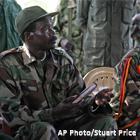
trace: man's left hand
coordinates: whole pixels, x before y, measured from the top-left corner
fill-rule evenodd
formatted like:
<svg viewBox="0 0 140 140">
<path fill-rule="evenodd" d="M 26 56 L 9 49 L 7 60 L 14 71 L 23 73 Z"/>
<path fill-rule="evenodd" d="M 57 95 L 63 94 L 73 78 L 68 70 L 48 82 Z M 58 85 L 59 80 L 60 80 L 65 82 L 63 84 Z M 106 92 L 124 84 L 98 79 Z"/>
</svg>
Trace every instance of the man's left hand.
<svg viewBox="0 0 140 140">
<path fill-rule="evenodd" d="M 109 103 L 112 97 L 114 97 L 113 92 L 112 94 L 112 89 L 107 88 L 105 89 L 101 89 L 103 90 L 99 91 L 95 97 L 95 103 L 98 105 L 103 105 Z"/>
</svg>

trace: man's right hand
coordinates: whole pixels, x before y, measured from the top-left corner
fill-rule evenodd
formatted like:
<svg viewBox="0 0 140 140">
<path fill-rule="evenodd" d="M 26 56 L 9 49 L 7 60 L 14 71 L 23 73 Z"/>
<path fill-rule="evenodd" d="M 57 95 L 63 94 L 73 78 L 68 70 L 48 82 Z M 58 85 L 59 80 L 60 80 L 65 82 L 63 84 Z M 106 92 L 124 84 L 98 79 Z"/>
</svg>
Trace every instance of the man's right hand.
<svg viewBox="0 0 140 140">
<path fill-rule="evenodd" d="M 65 99 L 65 100 L 60 103 L 54 108 L 53 107 L 52 114 L 55 118 L 57 117 L 59 119 L 64 119 L 76 116 L 81 113 L 82 113 L 81 105 L 77 103 L 71 103 L 78 97 L 76 96 L 72 96 Z"/>
</svg>

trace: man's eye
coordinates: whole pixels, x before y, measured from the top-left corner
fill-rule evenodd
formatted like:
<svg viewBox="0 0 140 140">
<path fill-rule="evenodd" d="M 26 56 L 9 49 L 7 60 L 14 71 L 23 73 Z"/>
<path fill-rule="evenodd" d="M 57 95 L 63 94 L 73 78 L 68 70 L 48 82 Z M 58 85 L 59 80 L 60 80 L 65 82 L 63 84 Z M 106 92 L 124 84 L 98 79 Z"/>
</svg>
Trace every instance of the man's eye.
<svg viewBox="0 0 140 140">
<path fill-rule="evenodd" d="M 48 34 L 49 30 L 48 28 L 44 30 L 46 31 L 44 32 L 47 32 Z"/>
<path fill-rule="evenodd" d="M 41 28 L 41 32 L 45 32 L 49 29 L 46 28 Z"/>
</svg>

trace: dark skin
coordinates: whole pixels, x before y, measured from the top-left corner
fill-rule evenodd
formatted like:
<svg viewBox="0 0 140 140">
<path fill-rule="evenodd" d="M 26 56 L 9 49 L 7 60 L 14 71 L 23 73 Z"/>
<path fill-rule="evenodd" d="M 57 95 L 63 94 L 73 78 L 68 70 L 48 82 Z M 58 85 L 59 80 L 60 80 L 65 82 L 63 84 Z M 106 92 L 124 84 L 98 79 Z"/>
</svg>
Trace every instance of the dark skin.
<svg viewBox="0 0 140 140">
<path fill-rule="evenodd" d="M 44 53 L 44 51 L 48 52 L 50 49 L 55 47 L 55 42 L 57 38 L 56 38 L 54 30 L 53 31 L 52 21 L 50 17 L 46 17 L 46 18 L 43 19 L 45 20 L 37 21 L 35 24 L 35 31 L 33 32 L 26 32 L 24 33 L 25 37 L 25 43 L 28 47 L 28 48 L 32 55 L 33 54 L 36 58 L 40 59 Z"/>
<path fill-rule="evenodd" d="M 35 22 L 35 30 L 32 32 L 24 32 L 25 39 L 25 43 L 29 50 L 31 54 L 37 58 L 37 59 L 41 59 L 43 57 L 44 51 L 48 52 L 49 54 L 49 50 L 55 47 L 56 39 L 55 33 L 53 29 L 52 22 L 50 17 L 45 17 L 44 20 L 39 21 Z M 79 103 L 72 103 L 77 97 L 77 95 L 70 97 L 67 98 L 59 104 L 54 108 L 53 107 L 52 111 L 54 115 L 61 114 L 62 114 L 62 116 L 67 116 L 67 114 L 73 114 L 79 112 L 80 109 L 81 111 L 81 104 Z M 98 94 L 93 102 L 94 102 L 98 105 L 102 105 L 108 103 L 112 97 L 113 96 L 111 91 L 113 91 L 110 89 L 105 89 L 98 93 Z M 65 118 L 67 117 L 63 117 Z"/>
</svg>

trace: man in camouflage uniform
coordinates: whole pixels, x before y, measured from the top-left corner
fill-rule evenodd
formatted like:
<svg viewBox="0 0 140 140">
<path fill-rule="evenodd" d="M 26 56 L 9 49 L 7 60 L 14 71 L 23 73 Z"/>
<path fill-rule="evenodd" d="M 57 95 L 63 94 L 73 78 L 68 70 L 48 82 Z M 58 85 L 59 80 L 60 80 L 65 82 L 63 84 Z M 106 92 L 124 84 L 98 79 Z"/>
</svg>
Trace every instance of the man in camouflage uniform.
<svg viewBox="0 0 140 140">
<path fill-rule="evenodd" d="M 115 112 L 117 112 L 116 117 L 116 118 L 118 121 L 118 126 L 122 129 L 124 130 L 127 129 L 130 131 L 136 131 L 136 135 L 138 136 L 128 137 L 123 137 L 122 135 L 122 140 L 126 140 L 131 138 L 133 140 L 139 140 L 140 138 L 140 14 L 138 14 L 134 16 L 132 20 L 132 33 L 131 35 L 135 42 L 135 44 L 134 48 L 127 53 L 121 61 L 116 67 L 116 83 L 114 93 L 115 93 L 115 97 L 112 99 L 111 104 Z"/>
<path fill-rule="evenodd" d="M 77 24 L 81 29 L 84 33 L 84 42 L 83 46 L 85 55 L 84 58 L 84 63 L 86 72 L 96 67 L 105 66 L 115 66 L 126 52 L 128 51 L 129 47 L 129 31 L 130 23 L 133 13 L 134 6 L 135 4 L 135 0 L 78 0 L 77 5 Z"/>
<path fill-rule="evenodd" d="M 21 8 L 17 3 L 15 0 L 0 0 L 0 52 L 1 52 L 8 49 L 12 48 L 17 47 L 21 44 L 21 41 L 19 36 L 15 29 L 15 18 L 17 14 L 18 14 L 21 9 Z"/>
<path fill-rule="evenodd" d="M 77 28 L 75 24 L 76 14 L 76 0 L 61 0 L 60 3 L 60 7 L 59 9 L 60 13 L 57 18 L 57 22 L 56 27 L 58 34 L 59 38 L 60 37 L 68 38 L 73 45 L 74 46 L 72 50 L 72 55 L 74 59 L 76 65 L 79 71 L 83 73 L 83 52 L 82 37 L 82 33 L 78 27 Z"/>
<path fill-rule="evenodd" d="M 55 48 L 55 44 L 56 38 L 55 33 L 52 27 L 52 23 L 51 16 L 53 16 L 57 13 L 52 13 L 48 14 L 45 10 L 37 6 L 32 7 L 29 7 L 20 12 L 16 20 L 16 24 L 17 30 L 25 43 L 22 47 L 12 49 L 1 53 L 0 66 L 0 105 L 1 113 L 6 122 L 14 131 L 13 135 L 16 140 L 54 140 L 58 139 L 55 130 L 59 131 L 64 129 L 69 131 L 70 129 L 79 130 L 87 130 L 91 131 L 92 129 L 105 130 L 112 130 L 117 129 L 116 123 L 112 117 L 112 111 L 109 105 L 107 104 L 112 96 L 111 89 L 105 89 L 98 93 L 95 99 L 90 101 L 90 97 L 85 102 L 83 101 L 79 103 L 72 103 L 85 87 L 83 80 L 81 76 L 73 63 L 73 59 L 61 48 Z M 66 136 L 61 138 L 66 140 L 77 139 L 77 137 L 70 136 L 69 132 Z M 84 140 L 90 140 L 88 139 L 96 140 L 100 138 L 100 136 L 92 137 L 84 137 Z M 101 139 L 112 140 L 117 138 L 113 136 L 109 137 L 105 136 Z M 83 139 L 83 137 L 79 137 L 78 140 Z"/>
</svg>

